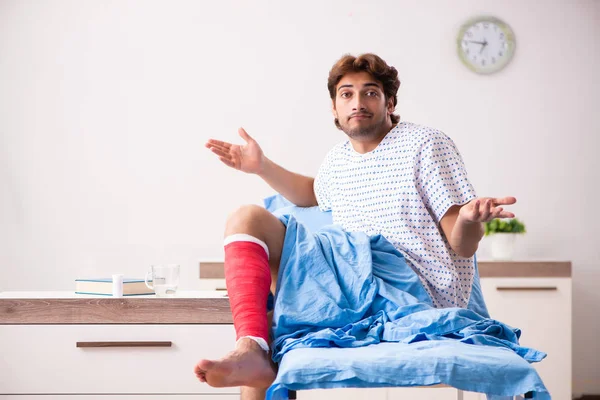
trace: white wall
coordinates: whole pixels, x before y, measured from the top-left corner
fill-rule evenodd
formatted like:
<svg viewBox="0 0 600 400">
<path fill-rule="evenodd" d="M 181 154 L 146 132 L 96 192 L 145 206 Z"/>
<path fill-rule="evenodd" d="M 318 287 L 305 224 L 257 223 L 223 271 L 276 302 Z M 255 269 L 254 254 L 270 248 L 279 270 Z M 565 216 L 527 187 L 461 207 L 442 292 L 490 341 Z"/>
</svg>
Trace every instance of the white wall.
<svg viewBox="0 0 600 400">
<path fill-rule="evenodd" d="M 292 170 L 313 176 L 327 150 L 344 136 L 333 126 L 325 80 L 330 66 L 344 53 L 376 52 L 399 70 L 402 82 L 398 110 L 404 119 L 440 128 L 455 140 L 464 157 L 471 179 L 481 196 L 517 196 L 513 210 L 527 223 L 528 233 L 519 243 L 518 258 L 573 260 L 574 296 L 574 391 L 600 394 L 599 307 L 600 259 L 598 201 L 600 128 L 598 123 L 600 46 L 600 1 L 549 1 L 537 3 L 518 1 L 311 1 L 307 2 L 255 1 L 0 1 L 0 242 L 1 290 L 71 290 L 77 276 L 105 276 L 117 272 L 140 276 L 152 262 L 179 262 L 183 268 L 183 289 L 197 288 L 197 259 L 222 257 L 221 234 L 227 213 L 242 203 L 258 203 L 273 192 L 257 178 L 224 168 L 203 146 L 209 136 L 237 142 L 236 128 L 244 125 L 271 158 Z M 473 74 L 460 64 L 455 49 L 455 37 L 461 22 L 477 14 L 490 14 L 508 21 L 517 35 L 517 50 L 513 62 L 499 74 L 485 77 Z M 486 258 L 485 242 L 479 256 Z"/>
</svg>

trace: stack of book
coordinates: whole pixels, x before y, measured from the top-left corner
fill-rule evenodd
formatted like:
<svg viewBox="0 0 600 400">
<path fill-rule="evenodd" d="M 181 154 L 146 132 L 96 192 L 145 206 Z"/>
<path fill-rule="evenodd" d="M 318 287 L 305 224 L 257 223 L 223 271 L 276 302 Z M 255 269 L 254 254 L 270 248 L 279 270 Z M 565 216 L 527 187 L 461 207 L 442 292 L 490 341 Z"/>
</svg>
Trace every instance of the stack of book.
<svg viewBox="0 0 600 400">
<path fill-rule="evenodd" d="M 75 291 L 76 294 L 100 295 L 105 296 L 112 296 L 112 278 L 101 278 L 97 279 L 75 279 L 76 286 Z M 139 279 L 123 278 L 123 296 L 148 295 L 155 294 L 153 290 L 148 288 L 145 284 L 144 279 Z M 153 281 L 149 281 L 150 284 Z"/>
</svg>

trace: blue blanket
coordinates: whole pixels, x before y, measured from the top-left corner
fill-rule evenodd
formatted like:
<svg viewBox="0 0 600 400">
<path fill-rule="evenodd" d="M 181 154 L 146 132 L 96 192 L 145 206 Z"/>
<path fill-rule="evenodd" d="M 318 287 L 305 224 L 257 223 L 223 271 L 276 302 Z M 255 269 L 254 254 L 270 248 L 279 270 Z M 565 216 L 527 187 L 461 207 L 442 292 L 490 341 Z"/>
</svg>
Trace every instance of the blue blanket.
<svg viewBox="0 0 600 400">
<path fill-rule="evenodd" d="M 370 237 L 362 233 L 349 233 L 332 224 L 314 233 L 310 232 L 292 216 L 284 215 L 279 218 L 288 226 L 280 266 L 273 319 L 273 360 L 279 364 L 279 371 L 273 386 L 273 393 L 286 388 L 296 390 L 319 388 L 405 386 L 425 386 L 443 383 L 460 389 L 502 396 L 510 396 L 533 392 L 534 397 L 540 399 L 551 398 L 535 369 L 528 363 L 541 361 L 547 354 L 519 345 L 520 330 L 482 316 L 471 310 L 458 308 L 435 309 L 416 274 L 406 263 L 401 253 L 380 235 Z"/>
</svg>

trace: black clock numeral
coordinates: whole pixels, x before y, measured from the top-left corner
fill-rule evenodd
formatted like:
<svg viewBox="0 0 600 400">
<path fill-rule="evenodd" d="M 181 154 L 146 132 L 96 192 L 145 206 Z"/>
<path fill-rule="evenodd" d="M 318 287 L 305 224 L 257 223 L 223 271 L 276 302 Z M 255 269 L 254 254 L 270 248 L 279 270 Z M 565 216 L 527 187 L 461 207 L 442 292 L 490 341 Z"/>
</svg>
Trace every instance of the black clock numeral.
<svg viewBox="0 0 600 400">
<path fill-rule="evenodd" d="M 470 50 L 468 47 L 465 51 L 465 54 L 468 54 L 466 55 L 470 54 Z"/>
<path fill-rule="evenodd" d="M 466 33 L 467 37 L 471 38 L 473 36 L 472 32 L 468 31 Z"/>
<path fill-rule="evenodd" d="M 504 35 L 505 36 L 503 32 L 501 32 L 499 36 L 501 39 L 504 39 Z"/>
<path fill-rule="evenodd" d="M 488 29 L 489 25 L 489 23 L 483 23 L 483 25 L 484 29 Z"/>
<path fill-rule="evenodd" d="M 499 53 L 500 58 L 501 57 L 502 57 L 504 53 L 501 51 Z"/>
<path fill-rule="evenodd" d="M 496 62 L 496 58 L 495 57 L 491 57 L 491 60 L 494 65 Z"/>
<path fill-rule="evenodd" d="M 485 59 L 482 59 L 481 61 L 481 65 L 484 66 L 486 65 L 486 63 Z"/>
</svg>

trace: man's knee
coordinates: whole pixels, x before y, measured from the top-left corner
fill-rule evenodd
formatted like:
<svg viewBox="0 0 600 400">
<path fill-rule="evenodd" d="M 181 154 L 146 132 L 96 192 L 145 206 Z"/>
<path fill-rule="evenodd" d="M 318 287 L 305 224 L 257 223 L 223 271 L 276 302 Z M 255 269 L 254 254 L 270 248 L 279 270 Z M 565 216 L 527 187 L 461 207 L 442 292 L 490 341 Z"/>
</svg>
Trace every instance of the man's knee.
<svg viewBox="0 0 600 400">
<path fill-rule="evenodd" d="M 228 216 L 225 232 L 225 237 L 236 234 L 244 233 L 252 236 L 266 243 L 269 250 L 269 263 L 272 273 L 273 289 L 276 281 L 286 228 L 283 223 L 266 209 L 256 205 L 245 205 L 240 207 Z"/>
<path fill-rule="evenodd" d="M 241 233 L 251 233 L 254 231 L 260 230 L 270 219 L 276 218 L 269 211 L 262 207 L 255 205 L 243 205 L 229 215 L 227 219 L 226 228 L 226 234 Z"/>
</svg>

